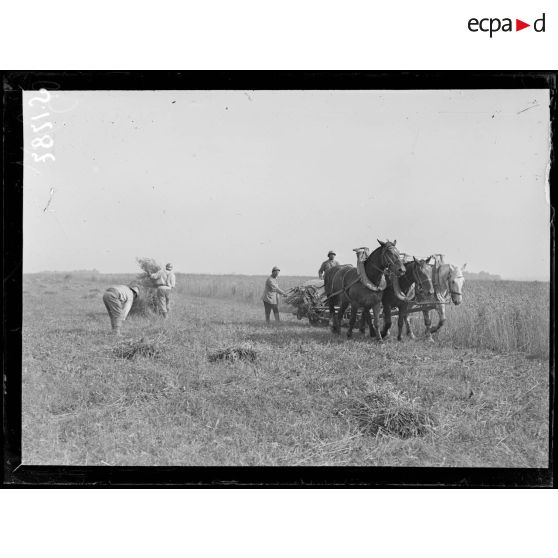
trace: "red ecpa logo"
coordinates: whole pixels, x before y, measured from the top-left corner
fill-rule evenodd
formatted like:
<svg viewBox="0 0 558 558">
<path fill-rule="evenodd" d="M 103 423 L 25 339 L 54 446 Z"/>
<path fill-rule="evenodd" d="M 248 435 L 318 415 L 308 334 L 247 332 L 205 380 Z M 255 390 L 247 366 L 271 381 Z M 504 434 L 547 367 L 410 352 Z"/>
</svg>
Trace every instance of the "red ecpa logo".
<svg viewBox="0 0 558 558">
<path fill-rule="evenodd" d="M 515 21 L 515 30 L 514 27 L 512 18 L 480 18 L 482 19 L 472 18 L 468 20 L 468 29 L 472 32 L 488 32 L 491 39 L 495 32 L 507 32 L 520 31 L 529 27 L 531 27 L 536 32 L 545 32 L 545 13 L 543 13 L 541 17 L 535 20 L 532 25 L 516 18 Z"/>
</svg>

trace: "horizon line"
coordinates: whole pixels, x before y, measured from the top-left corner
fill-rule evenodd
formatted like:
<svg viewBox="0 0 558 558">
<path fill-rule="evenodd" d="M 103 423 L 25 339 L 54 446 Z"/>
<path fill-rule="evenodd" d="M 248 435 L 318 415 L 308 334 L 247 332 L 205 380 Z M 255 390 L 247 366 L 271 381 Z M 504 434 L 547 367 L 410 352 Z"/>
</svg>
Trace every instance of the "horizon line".
<svg viewBox="0 0 558 558">
<path fill-rule="evenodd" d="M 65 274 L 78 273 L 84 275 L 88 273 L 98 275 L 141 275 L 141 273 L 135 272 L 103 272 L 93 269 L 91 270 L 45 270 L 33 272 L 22 272 L 22 275 L 59 274 Z M 550 278 L 546 279 L 536 278 L 509 278 L 493 273 L 480 270 L 478 272 L 466 270 L 462 273 L 477 275 L 484 273 L 490 276 L 484 280 L 505 281 L 532 282 L 550 282 Z M 189 275 L 230 276 L 261 277 L 269 275 L 267 273 L 262 273 L 252 274 L 233 272 L 224 273 L 206 272 L 175 272 L 176 275 Z M 300 277 L 302 278 L 315 277 L 315 274 L 283 274 L 282 277 Z"/>
</svg>

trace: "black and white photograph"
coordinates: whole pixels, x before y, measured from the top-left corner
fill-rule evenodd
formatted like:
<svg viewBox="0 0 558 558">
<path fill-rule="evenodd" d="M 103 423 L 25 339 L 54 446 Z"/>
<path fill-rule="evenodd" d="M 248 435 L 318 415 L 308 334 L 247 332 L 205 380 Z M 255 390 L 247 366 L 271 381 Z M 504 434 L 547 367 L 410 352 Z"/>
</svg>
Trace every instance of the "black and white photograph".
<svg viewBox="0 0 558 558">
<path fill-rule="evenodd" d="M 422 469 L 428 468 L 432 477 L 447 469 L 548 469 L 551 447 L 549 386 L 551 261 L 549 169 L 551 161 L 551 87 L 540 82 L 498 85 L 497 77 L 486 87 L 464 76 L 461 87 L 416 85 L 411 77 L 401 85 L 336 80 L 272 87 L 248 86 L 201 85 L 182 76 L 179 86 L 110 86 L 98 72 L 66 87 L 64 73 L 41 76 L 21 93 L 23 200 L 21 372 L 21 464 L 25 466 L 134 467 L 233 467 L 249 469 L 255 467 L 306 467 Z"/>
</svg>

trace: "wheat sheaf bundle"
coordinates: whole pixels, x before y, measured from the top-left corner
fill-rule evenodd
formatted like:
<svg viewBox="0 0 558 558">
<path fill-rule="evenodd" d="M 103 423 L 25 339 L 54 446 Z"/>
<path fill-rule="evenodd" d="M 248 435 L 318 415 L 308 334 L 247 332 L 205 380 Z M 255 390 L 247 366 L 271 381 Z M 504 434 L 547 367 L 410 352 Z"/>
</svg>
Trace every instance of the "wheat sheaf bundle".
<svg viewBox="0 0 558 558">
<path fill-rule="evenodd" d="M 151 339 L 143 337 L 139 339 L 126 341 L 122 343 L 113 350 L 114 357 L 131 360 L 139 356 L 150 358 L 158 358 L 164 352 L 167 339 L 162 336 L 159 336 Z"/>
<path fill-rule="evenodd" d="M 300 287 L 294 287 L 288 291 L 285 300 L 286 303 L 296 307 L 304 302 L 304 289 Z"/>
<path fill-rule="evenodd" d="M 130 312 L 131 316 L 148 316 L 152 313 L 158 312 L 157 311 L 156 286 L 151 278 L 152 274 L 160 270 L 161 266 L 152 258 L 136 258 L 139 266 L 142 271 L 136 276 L 135 283 L 142 287 L 138 297 L 135 301 Z"/>
<path fill-rule="evenodd" d="M 319 291 L 313 286 L 298 286 L 289 290 L 285 299 L 286 302 L 291 305 L 296 307 L 302 305 L 316 305 L 320 303 L 321 299 Z"/>
<path fill-rule="evenodd" d="M 211 362 L 216 362 L 220 360 L 231 361 L 246 360 L 254 362 L 257 357 L 257 352 L 251 347 L 246 345 L 242 345 L 237 347 L 227 347 L 227 348 L 218 350 L 208 355 L 208 360 Z"/>
<path fill-rule="evenodd" d="M 359 430 L 366 434 L 373 435 L 384 435 L 404 438 L 423 436 L 429 432 L 437 423 L 436 417 L 428 411 L 419 407 L 416 403 L 408 400 L 399 394 L 375 392 L 357 398 L 344 401 L 337 406 L 333 413 L 355 423 Z"/>
<path fill-rule="evenodd" d="M 151 275 L 161 270 L 161 266 L 152 258 L 136 258 L 138 264 L 142 271 L 136 278 L 144 287 L 149 288 L 154 288 L 153 280 L 151 279 Z"/>
</svg>

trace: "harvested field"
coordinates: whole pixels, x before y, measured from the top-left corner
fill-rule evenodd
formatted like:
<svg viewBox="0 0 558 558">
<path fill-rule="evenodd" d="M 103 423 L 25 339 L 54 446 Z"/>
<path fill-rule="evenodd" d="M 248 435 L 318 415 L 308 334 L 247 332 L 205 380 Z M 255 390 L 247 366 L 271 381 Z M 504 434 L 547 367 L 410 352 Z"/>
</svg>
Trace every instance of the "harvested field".
<svg viewBox="0 0 558 558">
<path fill-rule="evenodd" d="M 116 282 L 128 282 L 132 277 L 100 277 L 93 281 L 53 280 L 43 276 L 25 276 L 23 328 L 23 461 L 29 464 L 116 465 L 311 465 L 545 467 L 548 462 L 548 285 L 526 283 L 466 284 L 464 306 L 448 310 L 448 324 L 433 345 L 422 342 L 420 321 L 415 323 L 416 342 L 389 340 L 384 347 L 358 334 L 350 341 L 284 313 L 281 325 L 264 325 L 262 304 L 246 296 L 264 282 L 259 278 L 213 279 L 207 286 L 191 277 L 179 276 L 169 320 L 138 315 L 125 321 L 122 339 L 113 338 L 100 291 L 92 298 L 81 297 Z M 500 308 L 499 314 L 486 313 L 483 326 L 477 318 L 483 308 Z M 55 294 L 36 297 L 39 284 Z M 300 278 L 280 281 L 283 288 L 302 282 Z M 491 292 L 501 293 L 498 301 Z"/>
<path fill-rule="evenodd" d="M 208 355 L 208 360 L 211 362 L 216 362 L 220 360 L 236 361 L 241 360 L 255 361 L 257 357 L 257 352 L 253 348 L 244 346 L 240 346 L 236 347 L 228 347 L 224 349 L 218 350 Z"/>
<path fill-rule="evenodd" d="M 362 397 L 341 403 L 336 413 L 349 421 L 354 421 L 360 431 L 374 436 L 381 435 L 408 438 L 415 436 L 423 436 L 435 426 L 436 422 L 435 416 L 421 408 L 414 401 L 410 401 L 397 392 L 390 392 L 384 389 L 384 394 L 380 391 L 369 393 Z"/>
<path fill-rule="evenodd" d="M 151 340 L 143 338 L 136 340 L 132 340 L 126 341 L 116 347 L 113 352 L 116 357 L 130 360 L 140 356 L 155 358 L 160 357 L 164 349 L 164 342 L 161 336 Z"/>
</svg>

